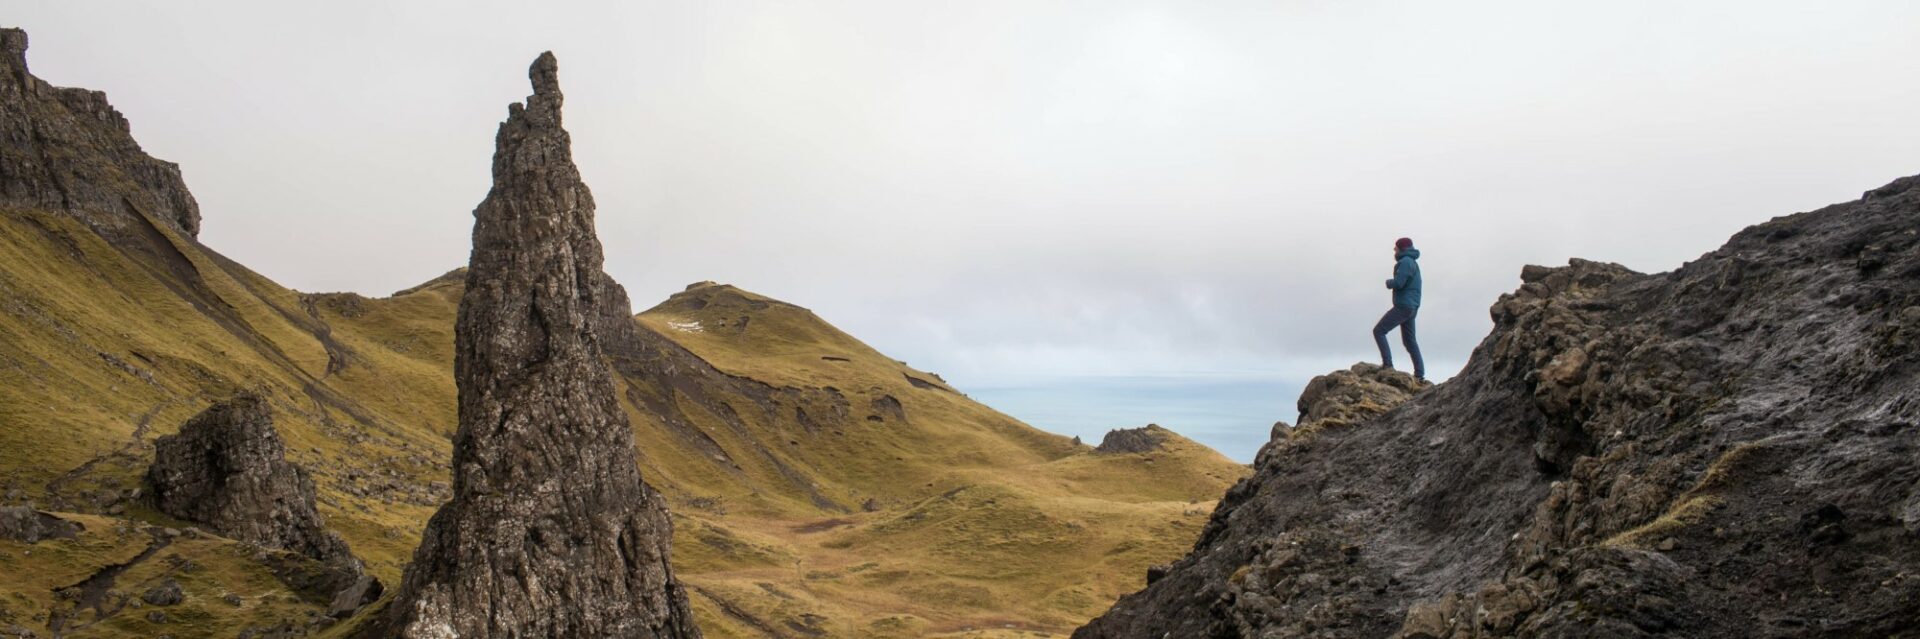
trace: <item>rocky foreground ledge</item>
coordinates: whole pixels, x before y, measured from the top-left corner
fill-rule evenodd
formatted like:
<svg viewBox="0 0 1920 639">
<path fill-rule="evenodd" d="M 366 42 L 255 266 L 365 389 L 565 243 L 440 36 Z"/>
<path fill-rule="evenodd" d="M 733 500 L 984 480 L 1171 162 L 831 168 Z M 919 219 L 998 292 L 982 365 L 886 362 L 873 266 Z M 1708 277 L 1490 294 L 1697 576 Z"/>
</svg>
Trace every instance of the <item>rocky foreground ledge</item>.
<svg viewBox="0 0 1920 639">
<path fill-rule="evenodd" d="M 1081 639 L 1136 637 L 1643 637 L 1894 636 L 1920 626 L 1920 405 L 1920 182 L 1918 175 L 1867 193 L 1861 200 L 1770 221 L 1744 230 L 1723 247 L 1670 273 L 1645 275 L 1612 264 L 1575 260 L 1563 268 L 1526 267 L 1520 288 L 1492 305 L 1493 329 L 1458 376 L 1386 409 L 1392 383 L 1362 369 L 1337 373 L 1303 399 L 1301 428 L 1278 427 L 1251 476 L 1228 492 L 1192 553 L 1073 635 Z"/>
</svg>

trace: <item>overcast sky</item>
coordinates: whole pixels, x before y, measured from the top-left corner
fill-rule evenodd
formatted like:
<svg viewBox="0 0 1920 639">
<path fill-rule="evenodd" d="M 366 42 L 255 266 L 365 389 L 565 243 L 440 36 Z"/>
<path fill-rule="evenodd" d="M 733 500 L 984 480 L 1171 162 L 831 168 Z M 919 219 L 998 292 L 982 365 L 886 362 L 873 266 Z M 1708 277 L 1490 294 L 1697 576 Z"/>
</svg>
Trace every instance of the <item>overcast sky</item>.
<svg viewBox="0 0 1920 639">
<path fill-rule="evenodd" d="M 1374 356 L 1368 329 L 1386 308 L 1392 240 L 1410 235 L 1424 252 L 1426 303 L 1418 320 L 1435 376 L 1451 375 L 1490 326 L 1485 310 L 1528 263 L 1562 264 L 1573 255 L 1664 271 L 1715 247 L 1745 225 L 1843 200 L 1920 169 L 1920 2 L 1890 1 L 1500 2 L 1035 2 L 26 2 L 0 0 L 0 20 L 31 32 L 30 67 L 50 83 L 106 90 L 149 153 L 179 163 L 205 214 L 202 241 L 294 289 L 387 295 L 465 263 L 473 208 L 487 192 L 494 126 L 528 90 L 525 67 L 543 49 L 558 54 L 576 160 L 596 196 L 608 267 L 643 308 L 696 280 L 721 280 L 809 307 L 872 345 L 969 388 L 1060 376 L 1248 374 L 1300 378 Z"/>
</svg>

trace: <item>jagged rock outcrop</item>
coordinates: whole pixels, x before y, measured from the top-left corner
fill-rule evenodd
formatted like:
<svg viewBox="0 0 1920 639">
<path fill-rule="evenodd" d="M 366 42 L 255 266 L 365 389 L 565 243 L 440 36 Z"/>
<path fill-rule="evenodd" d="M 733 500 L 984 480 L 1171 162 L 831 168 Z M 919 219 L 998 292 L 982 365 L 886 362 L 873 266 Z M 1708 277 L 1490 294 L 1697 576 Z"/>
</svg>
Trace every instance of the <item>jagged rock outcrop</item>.
<svg viewBox="0 0 1920 639">
<path fill-rule="evenodd" d="M 1094 448 L 1096 452 L 1105 454 L 1144 453 L 1159 449 L 1166 440 L 1170 432 L 1156 424 L 1149 424 L 1148 426 L 1130 429 L 1114 429 L 1105 434 L 1100 444 Z"/>
<path fill-rule="evenodd" d="M 1298 424 L 1290 427 L 1283 421 L 1275 423 L 1271 432 L 1272 439 L 1306 436 L 1322 428 L 1349 426 L 1382 414 L 1404 402 L 1421 390 L 1433 386 L 1430 382 L 1414 377 L 1410 374 L 1362 361 L 1350 367 L 1314 377 L 1303 389 L 1297 400 Z M 1268 446 L 1259 451 L 1262 455 L 1279 447 Z M 1263 462 L 1264 457 L 1256 457 L 1256 465 Z"/>
<path fill-rule="evenodd" d="M 148 156 L 132 138 L 128 121 L 108 103 L 102 91 L 55 87 L 29 74 L 26 62 L 28 35 L 20 29 L 0 29 L 0 207 L 33 208 L 68 212 L 106 236 L 139 236 L 149 231 L 148 220 L 165 225 L 188 237 L 196 236 L 201 221 L 197 204 L 186 188 L 177 165 Z"/>
<path fill-rule="evenodd" d="M 335 614 L 346 613 L 378 597 L 382 589 L 377 580 L 365 574 L 363 566 L 339 536 L 327 530 L 316 508 L 316 488 L 306 469 L 285 460 L 285 448 L 273 424 L 270 404 L 258 395 L 246 393 L 212 406 L 185 423 L 177 433 L 155 439 L 155 458 L 145 477 L 155 508 L 174 517 L 203 524 L 226 537 L 307 557 L 322 565 L 308 577 L 311 588 L 334 598 Z"/>
<path fill-rule="evenodd" d="M 398 594 L 380 618 L 358 630 L 363 637 L 698 637 L 684 592 L 669 566 L 670 523 L 661 497 L 639 477 L 632 432 L 618 401 L 602 342 L 607 317 L 631 318 L 624 292 L 602 273 L 602 251 L 594 230 L 594 203 L 571 158 L 569 137 L 562 125 L 556 60 L 550 53 L 541 55 L 529 69 L 534 91 L 524 105 L 515 103 L 497 134 L 493 189 L 475 211 L 473 247 L 456 329 L 456 372 L 460 420 L 454 443 L 453 498 L 431 519 Z"/>
<path fill-rule="evenodd" d="M 1521 288 L 1493 305 L 1494 328 L 1459 375 L 1378 416 L 1276 439 L 1263 450 L 1254 475 L 1228 492 L 1193 552 L 1148 586 L 1074 634 L 1081 639 L 1132 637 L 1640 637 L 1892 636 L 1920 623 L 1920 317 L 1920 176 L 1871 191 L 1863 199 L 1746 228 L 1723 247 L 1670 273 L 1642 275 L 1616 265 L 1576 260 L 1563 268 L 1526 267 Z"/>
<path fill-rule="evenodd" d="M 1296 403 L 1300 427 L 1345 426 L 1360 422 L 1385 412 L 1410 398 L 1420 390 L 1430 387 L 1430 383 L 1403 372 L 1363 362 L 1349 368 L 1314 377 L 1304 388 Z"/>
</svg>

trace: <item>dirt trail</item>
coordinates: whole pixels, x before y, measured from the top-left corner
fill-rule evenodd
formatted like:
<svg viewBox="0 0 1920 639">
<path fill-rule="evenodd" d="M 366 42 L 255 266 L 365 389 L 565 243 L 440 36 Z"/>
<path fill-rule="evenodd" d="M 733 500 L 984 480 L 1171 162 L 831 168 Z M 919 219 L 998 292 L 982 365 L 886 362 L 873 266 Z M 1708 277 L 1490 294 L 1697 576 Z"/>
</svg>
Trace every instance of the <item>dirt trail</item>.
<svg viewBox="0 0 1920 639">
<path fill-rule="evenodd" d="M 153 538 L 148 547 L 139 554 L 125 562 L 104 567 L 80 582 L 53 590 L 58 601 L 61 593 L 77 590 L 70 598 L 75 602 L 70 610 L 49 609 L 48 628 L 54 639 L 60 639 L 64 633 L 85 628 L 113 616 L 126 607 L 127 598 L 123 597 L 109 604 L 107 594 L 114 589 L 117 578 L 131 568 L 144 562 L 172 543 L 173 538 L 157 529 L 150 528 L 145 531 Z M 68 624 L 77 620 L 82 611 L 92 609 L 95 614 L 93 619 L 84 623 Z"/>
<path fill-rule="evenodd" d="M 719 596 L 704 588 L 688 585 L 688 591 L 701 596 L 713 602 L 720 611 L 729 617 L 741 622 L 773 639 L 790 639 L 789 635 L 731 602 Z"/>
<path fill-rule="evenodd" d="M 152 421 L 159 413 L 174 402 L 174 400 L 163 400 L 152 407 L 137 420 L 134 430 L 127 441 L 112 451 L 98 455 L 77 467 L 48 482 L 44 488 L 49 502 L 57 509 L 70 509 L 76 507 L 61 494 L 69 484 L 84 477 L 93 471 L 100 463 L 117 458 L 130 463 L 137 463 L 138 459 L 133 453 L 143 442 L 150 429 Z"/>
</svg>

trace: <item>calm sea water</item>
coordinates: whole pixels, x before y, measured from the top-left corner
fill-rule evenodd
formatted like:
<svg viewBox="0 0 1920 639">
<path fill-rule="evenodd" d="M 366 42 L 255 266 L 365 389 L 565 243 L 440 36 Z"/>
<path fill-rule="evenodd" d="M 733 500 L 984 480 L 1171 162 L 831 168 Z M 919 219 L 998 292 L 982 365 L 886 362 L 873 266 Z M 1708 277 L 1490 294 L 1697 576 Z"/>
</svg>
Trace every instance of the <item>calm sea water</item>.
<svg viewBox="0 0 1920 639">
<path fill-rule="evenodd" d="M 1294 404 L 1305 381 L 1276 375 L 1246 374 L 1210 374 L 1189 376 L 1141 377 L 1070 377 L 1048 378 L 994 386 L 960 386 L 973 398 L 1043 430 L 1082 438 L 1087 444 L 1098 444 L 1107 430 L 1157 424 L 1213 448 L 1237 461 L 1250 463 L 1260 446 L 1267 442 L 1272 424 L 1280 419 L 1291 423 L 1298 417 Z"/>
</svg>

